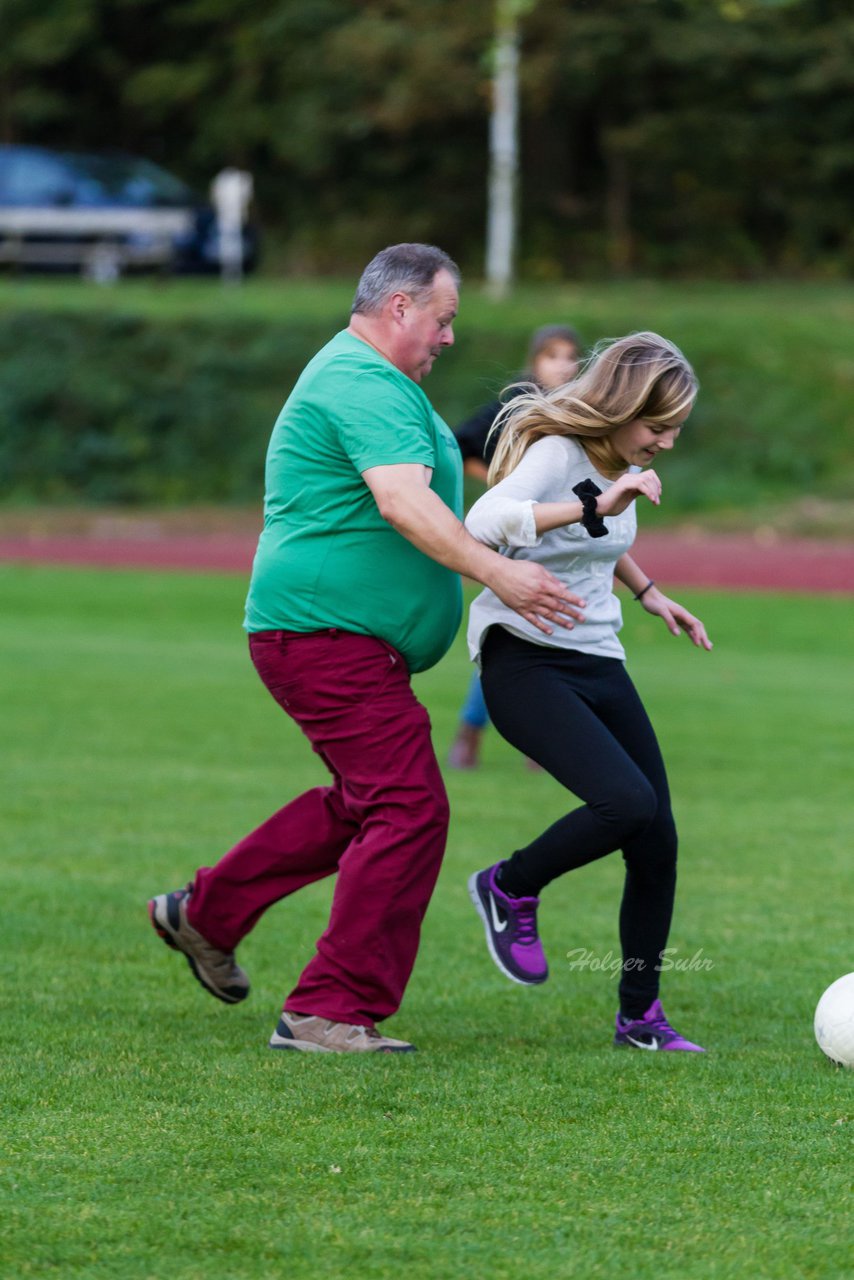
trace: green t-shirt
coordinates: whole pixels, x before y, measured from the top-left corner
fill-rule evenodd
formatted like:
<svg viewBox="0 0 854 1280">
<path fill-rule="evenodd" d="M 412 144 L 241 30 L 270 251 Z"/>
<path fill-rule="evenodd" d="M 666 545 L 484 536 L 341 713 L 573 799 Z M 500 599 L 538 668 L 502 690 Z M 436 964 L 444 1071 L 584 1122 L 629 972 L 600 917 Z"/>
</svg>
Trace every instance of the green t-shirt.
<svg viewBox="0 0 854 1280">
<path fill-rule="evenodd" d="M 244 621 L 247 631 L 284 630 L 311 632 L 331 628 L 383 638 L 403 655 L 411 673 L 431 667 L 447 652 L 457 631 L 463 609 L 460 577 L 426 556 L 384 521 L 361 472 L 375 465 L 414 463 L 433 468 L 430 486 L 459 517 L 462 510 L 461 455 L 453 434 L 433 409 L 420 387 L 361 340 L 344 331 L 336 335 L 307 365 L 276 421 L 267 453 L 264 526 L 254 561 Z"/>
</svg>

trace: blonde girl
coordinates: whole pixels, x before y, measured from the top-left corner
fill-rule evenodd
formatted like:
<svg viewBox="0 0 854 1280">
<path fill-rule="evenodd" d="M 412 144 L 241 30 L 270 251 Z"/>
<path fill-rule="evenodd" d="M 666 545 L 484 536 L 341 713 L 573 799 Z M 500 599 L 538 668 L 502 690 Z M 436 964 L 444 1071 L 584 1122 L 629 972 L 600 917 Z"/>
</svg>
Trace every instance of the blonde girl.
<svg viewBox="0 0 854 1280">
<path fill-rule="evenodd" d="M 471 509 L 465 524 L 477 539 L 513 558 L 532 559 L 548 568 L 585 601 L 583 621 L 545 633 L 510 610 L 487 588 L 472 603 L 468 635 L 471 656 L 480 664 L 488 712 L 502 736 L 534 760 L 582 802 L 523 847 L 469 878 L 469 894 L 484 924 L 490 956 L 509 980 L 528 985 L 544 983 L 549 971 L 536 923 L 541 892 L 551 881 L 619 849 L 627 869 L 619 919 L 622 960 L 615 1043 L 641 1049 L 703 1051 L 672 1029 L 659 1000 L 659 979 L 672 916 L 676 878 L 677 839 L 665 768 L 651 722 L 627 673 L 620 639 L 621 607 L 613 588 L 616 575 L 639 604 L 677 635 L 684 631 L 698 649 L 712 649 L 702 622 L 659 590 L 628 554 L 636 535 L 636 500 L 660 504 L 663 488 L 655 465 L 675 445 L 697 397 L 697 379 L 685 357 L 669 340 L 643 331 L 600 346 L 576 379 L 551 391 L 530 390 L 508 403 L 495 426 L 500 435 L 490 469 L 491 487 Z"/>
</svg>

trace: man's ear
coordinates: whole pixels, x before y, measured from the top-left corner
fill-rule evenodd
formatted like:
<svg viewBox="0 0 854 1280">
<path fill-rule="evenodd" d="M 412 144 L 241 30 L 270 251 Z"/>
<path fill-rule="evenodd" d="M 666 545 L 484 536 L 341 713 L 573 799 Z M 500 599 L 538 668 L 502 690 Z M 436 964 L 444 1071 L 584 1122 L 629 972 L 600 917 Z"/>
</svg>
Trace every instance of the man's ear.
<svg viewBox="0 0 854 1280">
<path fill-rule="evenodd" d="M 405 319 L 406 313 L 411 305 L 411 299 L 408 294 L 401 292 L 395 292 L 389 299 L 388 305 L 389 309 L 389 313 L 395 323 L 400 323 Z"/>
</svg>

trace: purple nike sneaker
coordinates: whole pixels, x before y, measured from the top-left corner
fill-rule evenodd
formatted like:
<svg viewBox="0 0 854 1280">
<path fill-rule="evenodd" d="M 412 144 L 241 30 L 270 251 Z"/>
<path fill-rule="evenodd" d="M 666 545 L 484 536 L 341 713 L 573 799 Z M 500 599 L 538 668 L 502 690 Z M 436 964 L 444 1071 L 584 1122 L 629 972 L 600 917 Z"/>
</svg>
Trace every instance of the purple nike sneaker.
<svg viewBox="0 0 854 1280">
<path fill-rule="evenodd" d="M 536 916 L 539 901 L 537 897 L 514 898 L 503 893 L 496 883 L 496 874 L 502 864 L 502 862 L 472 875 L 468 882 L 469 895 L 484 924 L 487 944 L 493 960 L 502 973 L 512 981 L 525 985 L 535 985 L 545 982 L 548 976 L 548 966 L 538 934 Z"/>
<path fill-rule="evenodd" d="M 641 1019 L 632 1020 L 624 1018 L 619 1012 L 616 1017 L 616 1030 L 614 1040 L 615 1045 L 653 1051 L 675 1051 L 706 1052 L 702 1047 L 685 1039 L 678 1034 L 667 1021 L 660 1000 L 656 999 Z"/>
</svg>

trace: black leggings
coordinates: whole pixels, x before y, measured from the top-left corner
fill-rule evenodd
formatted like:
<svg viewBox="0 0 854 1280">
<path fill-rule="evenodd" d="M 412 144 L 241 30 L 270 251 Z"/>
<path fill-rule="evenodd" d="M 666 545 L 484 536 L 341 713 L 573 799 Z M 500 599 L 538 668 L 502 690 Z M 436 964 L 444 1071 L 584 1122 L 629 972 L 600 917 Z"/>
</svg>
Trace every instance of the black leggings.
<svg viewBox="0 0 854 1280">
<path fill-rule="evenodd" d="M 676 884 L 677 839 L 663 759 L 651 723 L 621 660 L 527 642 L 494 625 L 488 632 L 482 651 L 482 683 L 488 710 L 497 730 L 516 748 L 542 765 L 557 781 L 584 801 L 506 861 L 501 884 L 516 896 L 533 895 L 558 876 L 621 849 L 627 870 L 619 920 L 623 965 L 619 990 L 621 1010 L 625 1016 L 640 1017 L 658 995 L 660 957 L 667 944 Z"/>
</svg>

